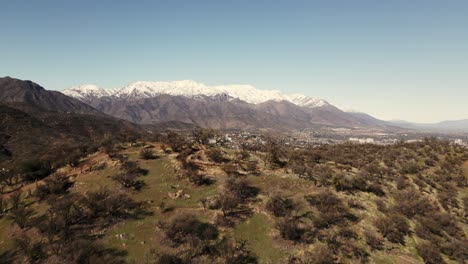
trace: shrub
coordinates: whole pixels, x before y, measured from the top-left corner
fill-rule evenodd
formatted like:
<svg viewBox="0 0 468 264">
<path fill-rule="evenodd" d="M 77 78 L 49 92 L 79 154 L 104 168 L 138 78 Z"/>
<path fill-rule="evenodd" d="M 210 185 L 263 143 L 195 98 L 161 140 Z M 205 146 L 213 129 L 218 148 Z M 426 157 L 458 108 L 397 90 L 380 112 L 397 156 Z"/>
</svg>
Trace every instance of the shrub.
<svg viewBox="0 0 468 264">
<path fill-rule="evenodd" d="M 396 182 L 396 186 L 398 190 L 402 190 L 407 188 L 410 187 L 410 184 L 407 178 L 403 176 L 399 176 L 401 177 L 398 177 Z"/>
<path fill-rule="evenodd" d="M 214 181 L 212 178 L 200 173 L 196 171 L 193 171 L 188 174 L 189 181 L 199 186 L 204 185 L 211 185 Z"/>
<path fill-rule="evenodd" d="M 12 171 L 8 170 L 0 169 L 0 193 L 4 192 L 3 191 L 3 188 L 7 186 L 13 186 L 15 182 L 16 177 L 16 173 L 15 173 Z"/>
<path fill-rule="evenodd" d="M 316 207 L 320 213 L 315 219 L 313 219 L 315 226 L 319 228 L 327 228 L 331 226 L 342 222 L 346 220 L 355 221 L 357 220 L 356 216 L 350 213 L 349 208 L 344 204 L 342 200 L 333 193 L 327 190 L 328 191 L 322 191 L 316 194 L 310 195 L 305 197 L 309 204 Z"/>
<path fill-rule="evenodd" d="M 436 213 L 423 217 L 418 218 L 420 224 L 421 224 L 426 228 L 432 233 L 439 236 L 442 236 L 444 232 L 456 238 L 463 237 L 463 231 L 458 227 L 456 219 L 448 213 L 436 212 Z"/>
<path fill-rule="evenodd" d="M 169 145 L 173 151 L 178 152 L 182 151 L 187 144 L 188 146 L 188 144 L 185 138 L 174 132 L 170 132 L 167 136 L 167 142 L 164 142 Z"/>
<path fill-rule="evenodd" d="M 218 236 L 218 231 L 215 226 L 209 223 L 205 223 L 201 222 L 193 215 L 182 214 L 173 218 L 170 222 L 165 228 L 165 233 L 168 239 L 177 244 L 183 243 L 191 239 L 197 239 L 202 241 L 209 240 L 215 240 Z"/>
<path fill-rule="evenodd" d="M 144 149 L 142 150 L 141 150 L 139 155 L 140 155 L 141 158 L 146 160 L 155 159 L 156 157 L 155 152 L 153 150 L 149 149 Z"/>
<path fill-rule="evenodd" d="M 0 196 L 0 219 L 3 216 L 7 209 L 7 204 L 6 199 L 5 201 L 1 195 Z"/>
<path fill-rule="evenodd" d="M 297 241 L 301 240 L 305 230 L 299 227 L 299 226 L 298 222 L 292 219 L 283 219 L 278 222 L 276 226 L 280 232 L 281 237 L 287 240 Z"/>
<path fill-rule="evenodd" d="M 138 175 L 146 175 L 148 174 L 148 170 L 144 169 L 139 167 L 137 163 L 132 161 L 124 161 L 121 167 L 126 173 Z"/>
<path fill-rule="evenodd" d="M 89 217 L 93 218 L 97 218 L 101 217 L 110 220 L 115 220 L 112 218 L 123 218 L 130 217 L 137 214 L 140 209 L 140 204 L 132 199 L 128 196 L 122 193 L 116 193 L 104 188 L 102 188 L 97 191 L 88 192 L 83 200 L 84 205 L 89 211 Z"/>
<path fill-rule="evenodd" d="M 441 204 L 444 208 L 444 209 L 449 210 L 452 208 L 459 208 L 458 199 L 457 200 L 456 190 L 454 191 L 449 191 L 451 192 L 444 191 L 440 191 L 438 194 L 438 199 Z"/>
<path fill-rule="evenodd" d="M 382 235 L 390 241 L 390 242 L 404 244 L 405 236 L 409 233 L 410 229 L 409 230 L 409 225 L 405 217 L 399 214 L 393 213 L 377 220 L 375 223 L 375 225 Z"/>
<path fill-rule="evenodd" d="M 271 198 L 266 204 L 266 208 L 277 217 L 281 217 L 288 216 L 296 209 L 296 205 L 294 201 L 291 199 L 278 194 L 274 194 Z"/>
<path fill-rule="evenodd" d="M 337 191 L 346 191 L 351 192 L 355 190 L 365 190 L 366 188 L 366 183 L 363 178 L 349 175 L 342 173 L 338 173 L 340 174 L 335 174 L 331 179 L 334 186 Z"/>
<path fill-rule="evenodd" d="M 227 160 L 224 156 L 224 155 L 221 149 L 217 148 L 211 148 L 208 152 L 207 154 L 208 156 L 213 162 L 218 163 L 226 162 Z"/>
<path fill-rule="evenodd" d="M 366 209 L 365 205 L 358 200 L 356 199 L 349 199 L 347 204 L 350 208 L 354 208 L 357 209 L 362 210 Z"/>
<path fill-rule="evenodd" d="M 19 165 L 19 169 L 21 173 L 23 180 L 28 181 L 34 181 L 39 180 L 47 176 L 51 173 L 52 170 L 49 163 L 48 162 L 35 159 L 31 160 L 28 160 L 23 162 Z"/>
<path fill-rule="evenodd" d="M 430 202 L 427 198 L 421 197 L 416 190 L 412 189 L 404 189 L 406 190 L 395 192 L 394 198 L 396 203 L 395 210 L 411 219 L 412 218 L 417 215 L 423 216 L 432 213 L 437 210 L 436 206 Z"/>
<path fill-rule="evenodd" d="M 239 199 L 231 194 L 227 193 L 229 194 L 222 194 L 218 197 L 218 201 L 219 207 L 223 213 L 223 216 L 228 216 L 233 210 L 237 208 L 240 202 Z"/>
<path fill-rule="evenodd" d="M 247 161 L 244 167 L 246 171 L 247 171 L 255 175 L 257 175 L 259 174 L 258 167 L 258 162 L 256 161 Z"/>
<path fill-rule="evenodd" d="M 35 213 L 33 209 L 23 206 L 19 206 L 19 207 L 14 209 L 9 212 L 8 217 L 11 220 L 16 224 L 22 229 L 26 228 L 27 227 L 31 224 L 33 217 Z"/>
<path fill-rule="evenodd" d="M 23 205 L 23 201 L 21 195 L 22 193 L 19 191 L 17 191 L 10 195 L 9 199 L 10 209 L 13 210 L 18 208 Z"/>
<path fill-rule="evenodd" d="M 317 164 L 311 169 L 307 171 L 308 177 L 310 180 L 314 180 L 322 186 L 326 186 L 330 185 L 331 178 L 334 173 L 333 171 L 328 165 L 324 164 Z"/>
<path fill-rule="evenodd" d="M 385 194 L 385 193 L 382 187 L 379 183 L 373 183 L 369 185 L 366 190 L 368 192 L 373 193 L 378 196 L 384 196 Z"/>
<path fill-rule="evenodd" d="M 242 202 L 246 200 L 254 197 L 258 194 L 259 190 L 255 187 L 251 186 L 247 180 L 242 178 L 229 177 L 226 183 L 225 187 L 227 191 L 231 193 L 238 199 Z"/>
<path fill-rule="evenodd" d="M 336 259 L 333 253 L 327 246 L 319 245 L 318 245 L 310 252 L 306 252 L 304 256 L 303 257 L 295 258 L 290 258 L 289 264 L 301 264 L 305 263 L 316 264 L 332 264 L 336 263 Z"/>
<path fill-rule="evenodd" d="M 446 263 L 443 259 L 440 254 L 440 250 L 435 246 L 431 243 L 425 242 L 423 242 L 415 246 L 418 252 L 418 253 L 423 259 L 426 264 L 441 264 Z"/>
<path fill-rule="evenodd" d="M 465 238 L 464 240 L 454 240 L 443 245 L 442 246 L 442 252 L 448 256 L 452 260 L 459 261 L 457 262 L 462 263 L 468 259 L 468 239 Z"/>
<path fill-rule="evenodd" d="M 284 157 L 284 150 L 279 142 L 273 139 L 268 139 L 265 146 L 266 150 L 266 160 L 270 165 L 275 166 L 284 167 L 286 164 Z"/>
<path fill-rule="evenodd" d="M 386 203 L 385 203 L 383 199 L 376 199 L 375 202 L 376 205 L 378 210 L 381 212 L 385 212 L 384 213 L 388 211 L 388 208 Z"/>
<path fill-rule="evenodd" d="M 136 174 L 130 173 L 122 173 L 116 175 L 112 177 L 112 179 L 121 184 L 122 187 L 127 188 L 131 188 L 138 191 L 142 189 L 145 183 L 141 180 L 137 180 L 138 176 Z"/>
<path fill-rule="evenodd" d="M 421 171 L 422 170 L 421 166 L 419 166 L 417 162 L 413 160 L 408 160 L 410 161 L 404 161 L 401 167 L 400 172 L 403 174 L 415 174 Z"/>
<path fill-rule="evenodd" d="M 256 255 L 247 249 L 246 241 L 238 241 L 234 240 L 234 241 L 226 239 L 222 239 L 221 241 L 214 246 L 214 254 L 219 256 L 223 259 L 222 263 L 237 264 L 254 264 L 258 263 Z"/>
<path fill-rule="evenodd" d="M 43 184 L 38 185 L 35 191 L 35 196 L 39 198 L 38 199 L 42 200 L 46 198 L 50 195 L 59 195 L 67 193 L 68 190 L 73 184 L 66 175 L 56 174 L 45 179 Z"/>
<path fill-rule="evenodd" d="M 25 258 L 27 264 L 28 263 L 38 263 L 42 262 L 42 260 L 46 258 L 46 254 L 44 251 L 44 247 L 42 243 L 38 242 L 33 242 L 29 237 L 24 234 L 23 234 L 14 239 L 14 244 L 18 252 L 19 256 Z M 4 262 L 7 263 L 9 262 Z"/>
<path fill-rule="evenodd" d="M 238 168 L 237 164 L 229 163 L 227 165 L 226 163 L 223 167 L 224 172 L 230 177 L 234 177 L 239 176 L 241 175 L 239 171 L 239 166 Z"/>
<path fill-rule="evenodd" d="M 382 250 L 383 248 L 384 239 L 383 238 L 380 234 L 372 230 L 368 229 L 367 228 L 364 232 L 364 236 L 367 244 L 374 250 Z"/>
<path fill-rule="evenodd" d="M 339 248 L 339 251 L 343 256 L 352 260 L 356 260 L 356 262 L 361 263 L 367 263 L 368 261 L 369 253 L 362 247 L 361 247 L 351 240 L 345 240 Z"/>
<path fill-rule="evenodd" d="M 250 153 L 246 150 L 245 149 L 241 150 L 238 154 L 239 158 L 242 160 L 246 160 L 250 157 Z"/>
<path fill-rule="evenodd" d="M 210 129 L 205 129 L 197 128 L 193 130 L 192 131 L 192 135 L 195 141 L 201 144 L 205 144 L 204 145 L 208 144 L 210 139 L 214 138 L 216 136 L 216 132 L 215 131 Z"/>
<path fill-rule="evenodd" d="M 174 255 L 168 254 L 163 254 L 159 256 L 158 255 L 156 262 L 156 264 L 184 264 L 185 262 L 179 257 Z"/>
</svg>

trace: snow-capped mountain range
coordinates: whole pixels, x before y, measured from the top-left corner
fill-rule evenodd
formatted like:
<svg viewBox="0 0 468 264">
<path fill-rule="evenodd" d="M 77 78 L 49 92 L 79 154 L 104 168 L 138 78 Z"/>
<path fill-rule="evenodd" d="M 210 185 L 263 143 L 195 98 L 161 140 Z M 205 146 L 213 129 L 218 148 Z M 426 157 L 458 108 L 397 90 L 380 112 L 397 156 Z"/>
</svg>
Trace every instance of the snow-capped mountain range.
<svg viewBox="0 0 468 264">
<path fill-rule="evenodd" d="M 218 85 L 212 86 L 190 80 L 160 82 L 137 81 L 119 89 L 107 89 L 92 85 L 81 85 L 63 91 L 63 93 L 91 106 L 105 114 L 140 124 L 158 124 L 162 122 L 180 122 L 205 127 L 227 129 L 271 128 L 276 129 L 298 129 L 322 126 L 347 127 L 367 127 L 380 124 L 378 120 L 362 115 L 351 114 L 343 111 L 324 100 L 299 94 L 287 94 L 274 90 L 262 90 L 250 85 Z"/>
<path fill-rule="evenodd" d="M 181 81 L 160 81 L 156 82 L 140 81 L 132 83 L 120 89 L 106 89 L 90 84 L 77 86 L 61 91 L 66 95 L 82 100 L 90 99 L 94 98 L 111 97 L 122 99 L 137 99 L 152 98 L 163 94 L 193 98 L 199 96 L 208 96 L 227 95 L 233 98 L 236 98 L 251 104 L 258 104 L 270 101 L 287 101 L 299 106 L 311 108 L 327 106 L 330 105 L 326 100 L 321 99 L 298 94 L 285 94 L 279 91 L 273 90 L 261 90 L 249 85 L 225 85 L 209 86 L 202 83 L 190 80 L 183 80 Z"/>
</svg>

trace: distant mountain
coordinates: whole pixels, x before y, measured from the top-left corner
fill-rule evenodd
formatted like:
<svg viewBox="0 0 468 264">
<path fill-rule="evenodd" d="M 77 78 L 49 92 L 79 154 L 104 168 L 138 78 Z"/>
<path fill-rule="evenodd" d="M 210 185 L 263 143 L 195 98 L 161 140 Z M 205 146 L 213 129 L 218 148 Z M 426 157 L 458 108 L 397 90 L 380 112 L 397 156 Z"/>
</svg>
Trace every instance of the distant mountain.
<svg viewBox="0 0 468 264">
<path fill-rule="evenodd" d="M 405 121 L 400 120 L 388 121 L 395 125 L 406 128 L 422 130 L 437 132 L 463 132 L 468 133 L 468 118 L 463 120 L 458 120 L 444 121 L 436 123 L 413 123 Z"/>
<path fill-rule="evenodd" d="M 83 85 L 64 90 L 63 93 L 80 100 L 107 114 L 141 124 L 151 124 L 172 121 L 191 123 L 204 127 L 221 128 L 268 128 L 295 129 L 324 126 L 356 127 L 378 125 L 371 122 L 344 112 L 322 99 L 297 94 L 289 95 L 277 91 L 261 90 L 249 85 L 232 85 L 210 86 L 190 80 L 183 81 L 161 82 L 136 82 L 119 89 L 105 89 L 92 85 Z"/>
<path fill-rule="evenodd" d="M 374 117 L 368 114 L 360 112 L 350 111 L 349 110 L 348 114 L 354 116 L 354 117 L 359 119 L 362 122 L 366 123 L 366 124 L 371 126 L 374 125 L 392 125 L 392 123 L 390 122 L 381 120 Z"/>
<path fill-rule="evenodd" d="M 468 131 L 468 119 L 463 119 L 465 120 L 458 120 L 446 121 L 440 122 L 434 125 L 440 128 L 443 128 L 452 130 L 457 131 L 457 130 L 462 131 Z"/>
<path fill-rule="evenodd" d="M 40 108 L 49 111 L 63 112 L 100 115 L 100 112 L 87 104 L 73 98 L 66 96 L 59 92 L 46 90 L 42 87 L 34 82 L 21 80 L 8 77 L 0 78 L 0 103 L 5 104 L 13 104 L 24 103 L 24 106 Z"/>
<path fill-rule="evenodd" d="M 112 97 L 120 99 L 135 100 L 155 97 L 163 94 L 175 96 L 181 96 L 190 98 L 194 98 L 198 96 L 209 96 L 226 95 L 253 104 L 257 104 L 269 101 L 288 101 L 297 105 L 311 108 L 329 105 L 329 103 L 322 99 L 297 94 L 287 95 L 275 90 L 261 90 L 249 85 L 230 85 L 208 86 L 204 84 L 190 80 L 184 80 L 180 81 L 154 82 L 139 81 L 132 83 L 120 89 L 107 89 L 101 88 L 95 85 L 83 85 L 64 90 L 63 94 L 84 100 L 106 97 Z"/>
</svg>

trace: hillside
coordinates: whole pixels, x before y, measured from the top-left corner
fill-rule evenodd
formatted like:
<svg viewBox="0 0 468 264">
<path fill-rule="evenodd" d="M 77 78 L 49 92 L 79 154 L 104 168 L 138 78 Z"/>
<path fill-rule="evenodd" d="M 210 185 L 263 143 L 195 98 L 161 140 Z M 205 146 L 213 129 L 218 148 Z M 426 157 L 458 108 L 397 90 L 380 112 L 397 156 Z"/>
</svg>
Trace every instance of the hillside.
<svg viewBox="0 0 468 264">
<path fill-rule="evenodd" d="M 44 183 L 25 185 L 20 189 L 21 196 L 18 208 L 32 209 L 37 213 L 23 221 L 15 216 L 18 209 L 11 208 L 13 193 L 4 195 L 6 212 L 0 223 L 2 259 L 15 258 L 20 261 L 35 258 L 44 261 L 73 262 L 79 258 L 98 261 L 102 263 L 258 263 L 463 263 L 467 258 L 468 154 L 467 150 L 431 139 L 418 143 L 383 146 L 346 144 L 305 150 L 288 149 L 272 140 L 257 151 L 231 149 L 225 146 L 217 147 L 190 143 L 175 134 L 161 136 L 161 142 L 120 145 L 110 152 L 99 151 L 82 159 L 77 165 L 60 169 L 58 175 L 47 177 Z M 75 208 L 70 222 L 61 222 L 65 208 Z M 16 238 L 37 251 L 29 251 L 15 246 L 11 238 Z M 61 228 L 44 229 L 35 227 L 53 224 Z M 84 243 L 88 243 L 88 247 L 76 249 Z M 59 245 L 60 251 L 50 251 Z"/>
<path fill-rule="evenodd" d="M 24 105 L 30 106 L 47 111 L 70 113 L 91 114 L 98 115 L 102 114 L 99 111 L 80 101 L 64 95 L 62 93 L 55 91 L 49 91 L 37 84 L 33 82 L 7 77 L 0 78 L 0 104 L 21 103 Z"/>
<path fill-rule="evenodd" d="M 22 165 L 32 162 L 39 166 L 44 166 L 52 169 L 72 161 L 84 153 L 94 152 L 104 141 L 115 141 L 132 138 L 141 133 L 141 128 L 135 124 L 108 116 L 86 104 L 57 92 L 46 90 L 42 87 L 30 81 L 24 81 L 6 77 L 8 78 L 0 78 L 0 168 L 12 169 L 16 171 L 22 170 Z"/>
</svg>

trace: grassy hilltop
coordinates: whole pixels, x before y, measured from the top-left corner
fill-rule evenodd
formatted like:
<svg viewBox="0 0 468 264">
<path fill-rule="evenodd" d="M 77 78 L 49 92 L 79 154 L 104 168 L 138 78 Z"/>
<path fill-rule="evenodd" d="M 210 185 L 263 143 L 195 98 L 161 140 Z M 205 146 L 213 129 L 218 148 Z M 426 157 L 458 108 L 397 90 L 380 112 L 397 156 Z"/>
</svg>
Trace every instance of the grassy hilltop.
<svg viewBox="0 0 468 264">
<path fill-rule="evenodd" d="M 387 146 L 344 144 L 303 149 L 289 149 L 273 139 L 262 146 L 246 146 L 242 150 L 191 142 L 177 135 L 153 142 L 126 143 L 104 148 L 35 182 L 17 179 L 12 184 L 2 181 L 0 232 L 0 263 L 16 262 L 21 263 L 230 263 L 465 263 L 468 258 L 467 222 L 468 198 L 468 150 L 437 140 Z"/>
</svg>

